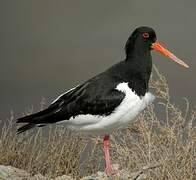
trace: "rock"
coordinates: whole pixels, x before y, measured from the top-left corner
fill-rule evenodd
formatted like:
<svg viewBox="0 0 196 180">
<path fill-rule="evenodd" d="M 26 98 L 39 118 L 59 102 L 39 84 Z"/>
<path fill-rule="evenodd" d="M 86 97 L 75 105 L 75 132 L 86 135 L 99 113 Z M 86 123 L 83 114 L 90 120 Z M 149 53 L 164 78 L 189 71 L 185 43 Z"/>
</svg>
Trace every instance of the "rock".
<svg viewBox="0 0 196 180">
<path fill-rule="evenodd" d="M 65 175 L 61 176 L 59 176 L 54 179 L 55 180 L 74 180 L 72 177 Z"/>
<path fill-rule="evenodd" d="M 31 176 L 30 174 L 23 170 L 10 166 L 8 166 L 0 165 L 0 180 L 52 180 L 50 177 L 46 177 L 40 174 L 35 174 L 37 175 Z M 54 179 L 53 180 L 55 180 L 75 180 L 72 177 L 65 175 L 57 177 Z"/>
<path fill-rule="evenodd" d="M 6 166 L 0 165 L 0 180 L 73 180 L 75 179 L 70 176 L 64 175 L 63 176 L 59 176 L 53 179 L 46 176 L 40 175 L 42 174 L 37 174 L 33 176 L 30 175 L 30 174 L 23 170 L 9 166 Z M 118 166 L 113 166 L 118 173 L 116 175 L 108 176 L 107 175 L 105 172 L 100 172 L 100 171 L 95 174 L 81 178 L 81 180 L 128 180 L 133 179 L 137 180 L 145 178 L 144 177 L 143 171 L 139 171 L 135 173 L 131 173 L 131 174 L 124 170 L 118 170 Z"/>
<path fill-rule="evenodd" d="M 15 168 L 10 166 L 6 166 L 0 165 L 0 179 L 13 180 L 11 179 L 16 180 L 21 180 L 25 178 L 29 177 L 29 175 L 26 171 L 18 169 L 19 168 Z"/>
<path fill-rule="evenodd" d="M 81 180 L 107 180 L 108 178 L 108 177 L 105 172 L 99 172 L 101 171 L 97 172 L 97 174 L 95 174 L 88 176 L 82 178 Z"/>
<path fill-rule="evenodd" d="M 37 174 L 32 177 L 28 177 L 29 180 L 48 180 L 50 179 L 40 174 Z"/>
</svg>

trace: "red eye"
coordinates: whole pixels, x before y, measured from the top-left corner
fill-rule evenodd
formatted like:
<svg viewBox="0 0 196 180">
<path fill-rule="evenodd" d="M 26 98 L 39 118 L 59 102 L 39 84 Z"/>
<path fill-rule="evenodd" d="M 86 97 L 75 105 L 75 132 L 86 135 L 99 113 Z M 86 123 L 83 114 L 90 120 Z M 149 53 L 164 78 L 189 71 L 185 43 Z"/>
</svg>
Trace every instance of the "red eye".
<svg viewBox="0 0 196 180">
<path fill-rule="evenodd" d="M 148 37 L 149 39 L 149 33 L 145 32 L 142 34 L 143 38 L 147 39 Z"/>
</svg>

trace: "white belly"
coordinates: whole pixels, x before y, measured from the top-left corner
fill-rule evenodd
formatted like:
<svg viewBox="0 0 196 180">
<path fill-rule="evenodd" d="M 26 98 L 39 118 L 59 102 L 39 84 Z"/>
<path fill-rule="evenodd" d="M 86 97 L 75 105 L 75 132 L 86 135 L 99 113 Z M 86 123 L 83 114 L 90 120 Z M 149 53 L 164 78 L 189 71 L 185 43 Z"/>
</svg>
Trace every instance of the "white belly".
<svg viewBox="0 0 196 180">
<path fill-rule="evenodd" d="M 68 127 L 75 130 L 79 131 L 95 133 L 108 133 L 116 129 L 121 128 L 125 126 L 130 122 L 133 122 L 136 117 L 147 105 L 153 101 L 155 97 L 150 93 L 148 92 L 141 98 L 137 95 L 128 87 L 128 83 L 120 83 L 116 88 L 116 89 L 125 93 L 125 97 L 119 106 L 108 116 L 90 115 L 91 114 L 85 115 L 79 115 L 73 118 L 71 118 L 67 121 L 65 121 Z"/>
</svg>

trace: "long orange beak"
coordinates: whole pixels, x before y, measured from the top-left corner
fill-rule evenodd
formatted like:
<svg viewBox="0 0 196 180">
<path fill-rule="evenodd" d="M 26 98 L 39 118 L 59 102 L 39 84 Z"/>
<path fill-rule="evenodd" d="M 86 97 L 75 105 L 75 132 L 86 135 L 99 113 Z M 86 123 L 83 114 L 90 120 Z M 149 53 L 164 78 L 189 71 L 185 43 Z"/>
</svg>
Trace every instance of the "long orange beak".
<svg viewBox="0 0 196 180">
<path fill-rule="evenodd" d="M 163 55 L 170 58 L 177 63 L 187 68 L 189 68 L 189 66 L 184 62 L 180 59 L 178 58 L 172 53 L 161 45 L 160 43 L 156 42 L 152 44 L 151 48 L 159 52 Z"/>
</svg>

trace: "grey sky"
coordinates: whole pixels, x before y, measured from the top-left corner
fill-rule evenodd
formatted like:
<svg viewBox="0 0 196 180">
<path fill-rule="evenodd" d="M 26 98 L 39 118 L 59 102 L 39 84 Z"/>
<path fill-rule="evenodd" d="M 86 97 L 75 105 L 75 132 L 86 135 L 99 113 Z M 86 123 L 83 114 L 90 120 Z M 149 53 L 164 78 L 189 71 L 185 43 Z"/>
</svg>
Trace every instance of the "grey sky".
<svg viewBox="0 0 196 180">
<path fill-rule="evenodd" d="M 38 110 L 41 97 L 45 97 L 48 103 L 59 95 L 73 86 L 86 80 L 124 58 L 124 45 L 131 32 L 138 26 L 145 25 L 153 27 L 156 30 L 159 41 L 190 65 L 190 69 L 185 69 L 158 54 L 153 52 L 153 61 L 166 76 L 170 85 L 171 93 L 177 102 L 182 101 L 181 97 L 187 97 L 194 105 L 196 101 L 195 93 L 196 89 L 195 71 L 196 67 L 196 53 L 195 48 L 196 26 L 195 22 L 196 18 L 196 1 L 168 0 L 161 1 L 157 0 L 127 0 L 121 1 L 107 0 L 86 0 L 82 1 L 66 0 L 0 0 L 0 108 L 0 118 L 8 116 L 10 110 L 13 109 L 18 117 L 27 108 L 32 105 Z"/>
</svg>

